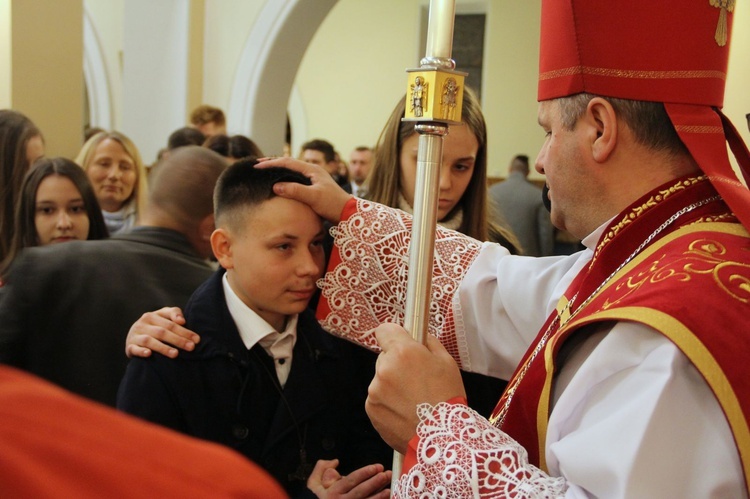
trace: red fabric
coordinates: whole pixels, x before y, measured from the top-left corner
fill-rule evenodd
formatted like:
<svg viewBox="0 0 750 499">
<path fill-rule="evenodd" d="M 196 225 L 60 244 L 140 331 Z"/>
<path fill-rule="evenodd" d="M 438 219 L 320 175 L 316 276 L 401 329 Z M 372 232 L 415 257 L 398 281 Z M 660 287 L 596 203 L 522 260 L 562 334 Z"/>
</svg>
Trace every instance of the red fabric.
<svg viewBox="0 0 750 499">
<path fill-rule="evenodd" d="M 682 104 L 666 104 L 666 109 L 680 137 L 716 189 L 745 227 L 750 227 L 750 191 L 740 183 L 730 165 L 727 150 L 727 134 L 731 139 L 731 144 L 744 176 L 747 177 L 750 170 L 750 154 L 729 121 L 723 115 L 708 107 Z M 724 121 L 729 128 L 725 131 Z"/>
<path fill-rule="evenodd" d="M 542 101 L 584 92 L 610 97 L 666 103 L 670 119 L 693 156 L 745 227 L 750 227 L 750 195 L 746 187 L 739 185 L 726 153 L 726 142 L 729 141 L 745 179 L 750 178 L 750 155 L 728 119 L 712 108 L 721 108 L 723 104 L 729 53 L 733 12 L 713 6 L 710 0 L 615 0 L 604 2 L 600 0 L 543 0 L 542 10 L 540 64 L 538 99 Z M 725 25 L 727 40 L 723 46 L 717 39 L 717 30 Z"/>
<path fill-rule="evenodd" d="M 418 463 L 417 452 L 420 440 L 419 435 L 415 434 L 413 438 L 409 441 L 406 454 L 405 453 L 402 465 L 402 475 L 408 473 L 410 469 Z M 449 404 L 453 404 L 468 405 L 467 398 L 459 396 L 457 397 L 453 397 L 445 402 Z"/>
<path fill-rule="evenodd" d="M 355 197 L 351 197 L 344 207 L 341 214 L 340 219 L 341 222 L 348 220 L 357 210 L 357 202 Z M 321 321 L 331 313 L 331 309 L 327 300 L 324 296 L 320 298 L 316 311 L 316 318 Z M 328 266 L 329 271 L 335 268 L 342 262 L 338 246 L 334 245 L 329 259 Z"/>
<path fill-rule="evenodd" d="M 98 498 L 141 498 L 145 497 L 176 498 L 287 498 L 282 488 L 263 470 L 235 452 L 215 444 L 194 439 L 123 414 L 109 408 L 76 396 L 38 378 L 6 366 L 0 366 L 0 440 L 2 447 L 0 454 L 0 487 L 3 497 L 24 498 L 55 497 Z"/>
<path fill-rule="evenodd" d="M 647 256 L 648 247 L 643 251 L 644 259 L 627 272 L 622 271 L 565 327 L 553 332 L 544 349 L 536 357 L 518 387 L 502 428 L 526 448 L 531 464 L 540 465 L 546 435 L 538 432 L 545 427 L 547 414 L 539 414 L 540 404 L 550 405 L 540 395 L 552 393 L 544 390 L 545 384 L 551 383 L 555 365 L 545 366 L 546 351 L 551 349 L 553 360 L 568 337 L 583 331 L 582 326 L 596 320 L 626 320 L 642 322 L 667 336 L 680 348 L 684 347 L 660 321 L 653 322 L 653 315 L 629 312 L 636 307 L 652 309 L 678 320 L 686 329 L 680 334 L 697 339 L 710 353 L 728 380 L 732 395 L 728 396 L 724 386 L 710 385 L 731 422 L 735 436 L 746 434 L 750 421 L 750 382 L 745 369 L 744 354 L 750 347 L 750 336 L 739 334 L 750 311 L 750 293 L 741 283 L 750 281 L 750 267 L 746 264 L 750 241 L 746 232 L 735 235 L 704 229 L 705 224 L 696 222 L 717 218 L 729 222 L 735 222 L 732 217 L 726 217 L 727 206 L 720 202 L 712 202 L 685 215 L 659 235 L 660 240 L 680 227 L 691 228 L 693 232 L 673 240 Z M 672 192 L 658 203 L 634 217 L 616 217 L 615 223 L 625 218 L 633 221 L 615 230 L 605 232 L 594 257 L 593 264 L 578 287 L 578 305 L 582 303 L 631 252 L 629 246 L 638 245 L 660 224 L 679 208 L 714 195 L 713 187 L 705 181 L 690 185 L 689 179 L 678 186 L 662 186 L 632 205 L 632 213 L 640 213 L 646 199 L 656 199 L 655 192 Z M 682 350 L 707 379 L 716 379 L 712 364 L 694 356 L 695 352 Z M 730 414 L 731 408 L 723 403 L 737 399 L 741 414 Z M 750 453 L 737 442 L 743 461 L 750 459 Z M 716 224 L 737 229 L 736 223 Z M 596 317 L 599 312 L 608 312 L 608 317 Z M 617 234 L 614 239 L 607 239 L 609 233 Z M 700 304 L 699 308 L 685 304 Z M 673 299 L 677 293 L 681 300 Z"/>
<path fill-rule="evenodd" d="M 544 0 L 542 5 L 539 100 L 546 100 L 583 92 L 626 99 L 697 104 L 722 107 L 730 44 L 720 47 L 714 38 L 720 19 L 720 9 L 712 6 L 708 0 L 620 0 L 603 2 L 599 0 Z M 733 14 L 727 13 L 727 29 L 730 34 Z"/>
</svg>

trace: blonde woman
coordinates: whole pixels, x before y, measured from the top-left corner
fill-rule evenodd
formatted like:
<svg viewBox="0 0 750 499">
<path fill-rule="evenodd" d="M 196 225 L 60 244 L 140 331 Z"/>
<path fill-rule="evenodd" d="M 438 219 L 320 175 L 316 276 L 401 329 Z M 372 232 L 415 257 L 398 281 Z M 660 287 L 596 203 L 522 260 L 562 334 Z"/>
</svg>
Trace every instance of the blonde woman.
<svg viewBox="0 0 750 499">
<path fill-rule="evenodd" d="M 108 229 L 111 234 L 126 231 L 134 226 L 138 216 L 143 210 L 148 192 L 147 183 L 147 174 L 139 152 L 133 142 L 121 132 L 101 132 L 93 136 L 86 142 L 75 160 L 86 172 L 93 187 Z"/>
</svg>

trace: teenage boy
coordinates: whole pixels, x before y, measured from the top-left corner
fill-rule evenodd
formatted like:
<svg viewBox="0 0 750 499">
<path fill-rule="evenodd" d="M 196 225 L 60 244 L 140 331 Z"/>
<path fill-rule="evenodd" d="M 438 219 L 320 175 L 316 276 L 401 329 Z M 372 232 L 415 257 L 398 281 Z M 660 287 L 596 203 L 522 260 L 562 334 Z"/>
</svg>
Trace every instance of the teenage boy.
<svg viewBox="0 0 750 499">
<path fill-rule="evenodd" d="M 131 360 L 118 394 L 118 408 L 194 436 L 228 445 L 267 469 L 293 497 L 308 492 L 305 484 L 317 460 L 340 459 L 342 474 L 390 458 L 389 450 L 373 429 L 364 410 L 367 386 L 372 376 L 371 364 L 358 362 L 362 355 L 360 349 L 323 331 L 307 307 L 324 268 L 323 223 L 307 205 L 275 196 L 271 187 L 278 182 L 297 182 L 310 185 L 308 178 L 284 168 L 257 170 L 249 159 L 230 166 L 218 180 L 214 196 L 216 227 L 211 237 L 212 249 L 222 268 L 196 290 L 185 309 L 186 326 L 201 334 L 202 340 L 196 349 L 173 360 L 159 355 Z M 387 484 L 389 478 L 379 465 L 368 482 L 376 490 Z"/>
</svg>

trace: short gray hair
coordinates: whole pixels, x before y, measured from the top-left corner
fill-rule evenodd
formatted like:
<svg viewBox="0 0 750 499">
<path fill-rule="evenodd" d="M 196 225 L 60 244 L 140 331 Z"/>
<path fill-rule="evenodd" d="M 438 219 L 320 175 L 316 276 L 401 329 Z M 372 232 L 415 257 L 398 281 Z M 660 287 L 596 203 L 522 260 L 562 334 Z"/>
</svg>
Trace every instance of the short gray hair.
<svg viewBox="0 0 750 499">
<path fill-rule="evenodd" d="M 682 154 L 688 154 L 687 149 L 679 137 L 662 102 L 656 102 L 640 101 L 600 96 L 610 103 L 619 117 L 633 133 L 636 141 L 640 144 L 651 149 L 677 155 Z M 583 116 L 590 101 L 598 95 L 586 93 L 580 93 L 570 96 L 556 99 L 560 107 L 562 125 L 568 130 L 573 130 L 578 120 Z"/>
</svg>

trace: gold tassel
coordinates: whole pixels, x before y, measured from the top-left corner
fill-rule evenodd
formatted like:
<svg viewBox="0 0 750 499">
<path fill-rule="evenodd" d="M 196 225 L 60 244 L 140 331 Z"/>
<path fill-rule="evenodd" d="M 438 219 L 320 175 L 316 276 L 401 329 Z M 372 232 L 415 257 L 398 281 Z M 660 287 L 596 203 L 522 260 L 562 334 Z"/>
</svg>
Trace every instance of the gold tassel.
<svg viewBox="0 0 750 499">
<path fill-rule="evenodd" d="M 727 10 L 724 8 L 720 8 L 720 15 L 715 34 L 715 39 L 718 45 L 722 47 L 726 45 L 728 36 L 727 29 Z"/>
</svg>

